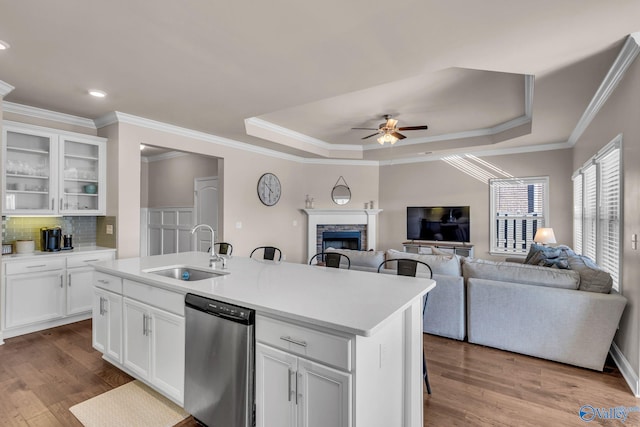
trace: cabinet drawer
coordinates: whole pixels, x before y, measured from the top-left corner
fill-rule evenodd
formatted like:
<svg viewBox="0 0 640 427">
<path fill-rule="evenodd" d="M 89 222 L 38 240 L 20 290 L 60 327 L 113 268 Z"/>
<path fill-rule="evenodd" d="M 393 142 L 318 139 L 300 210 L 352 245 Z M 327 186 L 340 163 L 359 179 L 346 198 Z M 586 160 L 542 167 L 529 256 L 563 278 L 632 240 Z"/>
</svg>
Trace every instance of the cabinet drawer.
<svg viewBox="0 0 640 427">
<path fill-rule="evenodd" d="M 67 268 L 83 267 L 89 265 L 90 263 L 97 262 L 109 261 L 114 259 L 114 253 L 110 252 L 104 253 L 90 253 L 79 255 L 67 256 Z"/>
<path fill-rule="evenodd" d="M 65 268 L 65 257 L 53 257 L 53 258 L 29 260 L 30 261 L 10 262 L 4 264 L 6 275 L 29 273 L 53 270 L 61 269 Z"/>
<path fill-rule="evenodd" d="M 94 273 L 94 282 L 96 287 L 102 288 L 108 290 L 112 292 L 121 294 L 123 290 L 122 278 L 115 276 L 96 271 Z"/>
<path fill-rule="evenodd" d="M 162 309 L 179 315 L 184 317 L 185 298 L 184 294 L 169 291 L 164 289 L 125 279 L 123 282 L 123 294 L 128 297 Z"/>
<path fill-rule="evenodd" d="M 345 337 L 318 331 L 303 326 L 287 323 L 259 315 L 256 318 L 256 340 L 275 347 L 349 371 L 351 371 L 352 339 Z"/>
</svg>

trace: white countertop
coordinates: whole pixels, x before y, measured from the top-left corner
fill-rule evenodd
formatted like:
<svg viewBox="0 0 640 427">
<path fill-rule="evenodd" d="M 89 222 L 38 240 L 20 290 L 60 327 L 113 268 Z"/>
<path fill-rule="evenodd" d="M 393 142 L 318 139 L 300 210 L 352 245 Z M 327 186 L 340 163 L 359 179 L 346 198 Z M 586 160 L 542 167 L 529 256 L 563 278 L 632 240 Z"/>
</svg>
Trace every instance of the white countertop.
<svg viewBox="0 0 640 427">
<path fill-rule="evenodd" d="M 273 315 L 326 327 L 352 334 L 368 336 L 376 332 L 393 315 L 406 309 L 416 298 L 420 297 L 435 287 L 435 281 L 427 279 L 321 267 L 292 263 L 265 261 L 233 256 L 228 258 L 226 275 L 199 281 L 182 281 L 142 271 L 165 266 L 187 265 L 202 268 L 208 268 L 208 254 L 201 252 L 184 253 L 138 258 L 123 259 L 94 264 L 96 270 L 182 293 L 192 293 L 254 309 L 259 313 Z"/>
<path fill-rule="evenodd" d="M 62 250 L 54 252 L 42 251 L 37 251 L 27 254 L 8 254 L 2 255 L 2 261 L 28 260 L 31 259 L 45 257 L 66 256 L 76 254 L 84 254 L 92 252 L 115 252 L 117 249 L 97 246 L 82 246 L 69 250 Z"/>
</svg>

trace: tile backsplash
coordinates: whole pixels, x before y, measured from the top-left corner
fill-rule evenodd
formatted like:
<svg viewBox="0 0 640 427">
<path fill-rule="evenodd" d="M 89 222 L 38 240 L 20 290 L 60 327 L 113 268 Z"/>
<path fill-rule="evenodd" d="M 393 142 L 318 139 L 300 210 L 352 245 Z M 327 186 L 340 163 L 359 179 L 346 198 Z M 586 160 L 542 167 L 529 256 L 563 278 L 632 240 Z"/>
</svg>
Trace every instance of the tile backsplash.
<svg viewBox="0 0 640 427">
<path fill-rule="evenodd" d="M 43 227 L 60 227 L 62 230 L 62 234 L 71 234 L 73 237 L 73 246 L 75 247 L 96 245 L 96 237 L 97 217 L 85 216 L 49 217 L 10 217 L 2 217 L 2 243 L 12 243 L 16 240 L 34 240 L 35 244 L 36 250 L 42 249 L 40 229 Z"/>
</svg>

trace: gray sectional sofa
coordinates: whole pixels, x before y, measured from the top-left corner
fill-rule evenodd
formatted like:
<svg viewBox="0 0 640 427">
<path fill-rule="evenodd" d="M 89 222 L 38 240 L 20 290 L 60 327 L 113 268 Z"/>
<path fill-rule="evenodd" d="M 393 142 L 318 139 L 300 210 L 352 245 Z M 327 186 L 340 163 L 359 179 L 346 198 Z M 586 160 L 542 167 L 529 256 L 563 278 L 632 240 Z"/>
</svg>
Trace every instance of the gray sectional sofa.
<svg viewBox="0 0 640 427">
<path fill-rule="evenodd" d="M 603 293 L 609 289 L 598 282 L 608 277 L 593 268 L 579 271 L 507 262 L 497 262 L 439 254 L 414 254 L 392 250 L 385 251 L 364 251 L 334 250 L 349 255 L 352 269 L 375 272 L 384 259 L 415 258 L 425 262 L 432 268 L 437 286 L 430 292 L 424 319 L 423 332 L 474 343 L 601 371 L 626 303 L 626 298 L 615 292 Z"/>
</svg>

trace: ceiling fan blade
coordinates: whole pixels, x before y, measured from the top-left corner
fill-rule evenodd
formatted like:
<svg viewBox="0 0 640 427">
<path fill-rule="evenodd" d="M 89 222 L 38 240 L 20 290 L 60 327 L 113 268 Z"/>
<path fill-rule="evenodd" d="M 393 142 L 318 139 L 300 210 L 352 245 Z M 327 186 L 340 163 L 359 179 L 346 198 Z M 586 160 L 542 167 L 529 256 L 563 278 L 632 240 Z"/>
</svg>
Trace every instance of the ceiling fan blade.
<svg viewBox="0 0 640 427">
<path fill-rule="evenodd" d="M 354 127 L 350 129 L 355 130 L 379 130 L 376 128 L 372 128 L 358 127 Z"/>
<path fill-rule="evenodd" d="M 375 136 L 379 134 L 379 132 L 377 132 L 375 133 L 362 138 L 360 139 L 367 139 L 371 137 Z"/>
<path fill-rule="evenodd" d="M 424 130 L 428 129 L 428 126 L 426 125 L 422 126 L 413 126 L 401 127 L 397 129 L 401 131 L 414 130 Z"/>
<path fill-rule="evenodd" d="M 390 134 L 398 139 L 404 139 L 407 137 L 397 132 L 391 132 Z"/>
<path fill-rule="evenodd" d="M 395 129 L 395 128 L 397 124 L 398 120 L 389 118 L 386 123 L 386 127 L 389 129 Z"/>
</svg>

